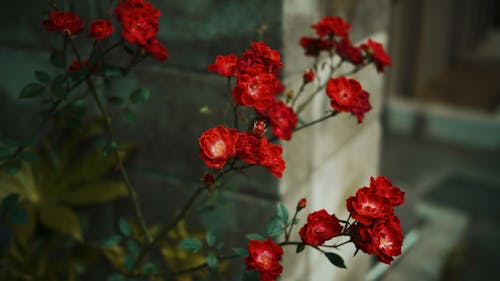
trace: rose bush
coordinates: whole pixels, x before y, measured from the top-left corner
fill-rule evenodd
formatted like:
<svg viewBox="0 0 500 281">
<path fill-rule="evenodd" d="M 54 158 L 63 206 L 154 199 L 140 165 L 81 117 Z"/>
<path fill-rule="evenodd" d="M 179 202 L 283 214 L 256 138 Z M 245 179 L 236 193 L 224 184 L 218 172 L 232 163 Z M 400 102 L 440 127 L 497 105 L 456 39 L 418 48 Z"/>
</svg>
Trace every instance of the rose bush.
<svg viewBox="0 0 500 281">
<path fill-rule="evenodd" d="M 114 271 L 107 280 L 183 280 L 183 276 L 204 277 L 207 268 L 214 273 L 225 268 L 229 259 L 241 258 L 240 262 L 261 281 L 275 281 L 285 269 L 280 262 L 284 254 L 283 247 L 294 246 L 298 255 L 307 247 L 322 254 L 336 267 L 345 267 L 344 259 L 335 251 L 348 243 L 365 253 L 376 256 L 382 263 L 390 263 L 400 254 L 404 238 L 399 218 L 394 214 L 394 208 L 404 203 L 404 192 L 383 175 L 370 179 L 369 186 L 360 188 L 345 201 L 349 217 L 343 220 L 323 209 L 309 213 L 305 223 L 295 234 L 301 240 L 293 241 L 294 227 L 299 224 L 300 214 L 307 206 L 306 198 L 299 200 L 290 219 L 286 206 L 278 202 L 276 216 L 268 222 L 267 235 L 248 234 L 249 243 L 243 247 L 227 246 L 209 231 L 205 233 L 205 242 L 201 242 L 200 235 L 187 235 L 184 223 L 200 195 L 206 192 L 214 193 L 223 190 L 222 178 L 229 173 L 242 171 L 255 166 L 261 166 L 277 178 L 281 178 L 287 166 L 283 158 L 283 148 L 277 140 L 291 140 L 295 133 L 342 113 L 353 114 L 361 124 L 371 109 L 369 94 L 357 80 L 348 76 L 373 63 L 379 73 L 392 63 L 381 44 L 370 39 L 359 46 L 352 45 L 349 36 L 351 25 L 342 18 L 327 16 L 311 26 L 317 37 L 302 37 L 299 43 L 306 55 L 315 58 L 314 64 L 303 72 L 301 85 L 298 91 L 283 95 L 285 88 L 280 79 L 283 65 L 280 54 L 263 41 L 251 42 L 250 47 L 239 56 L 235 54 L 217 55 L 207 71 L 222 76 L 228 83 L 227 95 L 234 114 L 229 122 L 206 129 L 198 138 L 200 163 L 204 163 L 206 170 L 196 190 L 175 215 L 173 221 L 157 226 L 148 225 L 143 216 L 139 198 L 124 165 L 126 146 L 115 138 L 113 120 L 98 91 L 113 78 L 124 77 L 138 64 L 148 58 L 161 62 L 168 59 L 168 50 L 158 39 L 160 11 L 146 0 L 119 0 L 114 8 L 114 23 L 109 19 L 97 19 L 90 21 L 87 38 L 92 39 L 92 50 L 83 52 L 73 39 L 85 30 L 85 23 L 76 13 L 60 10 L 55 4 L 43 24 L 46 30 L 55 32 L 62 38 L 63 48 L 54 50 L 51 61 L 62 73 L 53 79 L 47 73 L 37 72 L 38 82 L 29 84 L 21 91 L 21 98 L 39 99 L 51 105 L 44 122 L 50 120 L 64 128 L 54 142 L 60 143 L 67 135 L 65 130 L 74 126 L 84 131 L 84 118 L 88 113 L 78 106 L 89 98 L 96 102 L 101 124 L 106 130 L 105 139 L 100 145 L 104 158 L 108 169 L 115 167 L 123 180 L 116 193 L 106 195 L 106 200 L 99 198 L 88 199 L 88 194 L 55 200 L 51 197 L 49 202 L 102 202 L 123 195 L 125 189 L 131 200 L 135 216 L 128 220 L 121 218 L 118 223 L 121 232 L 90 248 L 108 260 Z M 65 205 L 57 205 L 48 211 L 40 207 L 41 228 L 35 228 L 37 217 L 33 206 L 26 208 L 29 196 L 7 195 L 2 198 L 2 216 L 7 213 L 15 238 L 11 245 L 14 252 L 8 257 L 14 260 L 21 240 L 27 246 L 39 235 L 46 235 L 47 229 L 60 235 L 72 237 L 71 244 L 83 243 L 79 221 L 73 211 Z M 13 178 L 18 172 L 25 174 L 40 172 L 28 162 L 38 155 L 46 161 L 56 157 L 68 157 L 68 149 L 46 153 L 44 148 L 25 144 L 14 144 L 2 154 L 2 168 Z M 36 273 L 24 273 L 22 269 L 36 266 L 16 261 L 6 274 L 7 278 L 24 274 L 28 277 L 15 280 L 60 280 L 61 276 L 78 276 L 77 270 L 58 268 Z M 107 98 L 126 122 L 134 122 L 135 114 L 131 109 L 148 101 L 151 93 L 147 89 L 139 88 L 131 93 L 127 102 L 116 96 Z M 319 119 L 309 121 L 301 119 L 300 115 L 318 93 L 324 93 L 330 100 L 331 111 Z M 122 59 L 126 66 L 113 65 L 107 56 L 120 46 L 130 55 Z M 64 216 L 72 225 L 62 225 L 44 216 L 44 212 Z M 321 64 L 326 64 L 330 70 L 327 80 L 321 82 L 318 74 Z M 343 75 L 333 76 L 343 63 L 351 64 L 352 71 Z M 18 225 L 20 221 L 25 222 L 29 219 L 34 225 L 28 235 Z M 102 176 L 104 172 L 92 169 L 101 161 L 91 161 L 85 167 Z M 70 93 L 85 84 L 84 95 L 76 96 Z M 157 258 L 161 255 L 166 257 L 167 265 L 160 265 Z M 8 181 L 11 187 L 23 181 L 14 178 Z M 27 220 L 11 220 L 16 214 Z M 189 257 L 199 262 L 183 263 Z M 114 36 L 120 36 L 116 43 L 110 44 Z M 66 60 L 67 56 L 74 57 L 70 64 Z M 72 252 L 81 248 L 68 246 Z M 67 186 L 75 186 L 70 178 Z M 84 268 L 82 261 L 76 268 Z M 92 132 L 99 131 L 89 125 Z M 75 146 L 73 137 L 69 145 Z M 322 56 L 329 58 L 322 63 Z M 43 178 L 36 174 L 33 178 Z"/>
</svg>

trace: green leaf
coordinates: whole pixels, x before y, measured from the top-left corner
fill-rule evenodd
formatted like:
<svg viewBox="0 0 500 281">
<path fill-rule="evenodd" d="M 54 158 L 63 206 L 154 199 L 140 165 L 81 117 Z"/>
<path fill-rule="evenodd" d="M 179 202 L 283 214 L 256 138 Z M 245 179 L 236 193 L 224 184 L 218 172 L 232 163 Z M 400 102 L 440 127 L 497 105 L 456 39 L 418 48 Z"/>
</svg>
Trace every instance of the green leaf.
<svg viewBox="0 0 500 281">
<path fill-rule="evenodd" d="M 69 208 L 63 205 L 45 204 L 40 205 L 40 218 L 43 225 L 57 232 L 64 234 L 69 235 L 78 240 L 81 241 L 82 237 L 80 225 L 78 218 L 74 212 Z"/>
<path fill-rule="evenodd" d="M 107 101 L 113 105 L 118 106 L 120 106 L 124 104 L 124 100 L 120 97 L 116 96 L 112 96 L 108 97 Z"/>
<path fill-rule="evenodd" d="M 277 205 L 277 214 L 280 219 L 281 217 L 282 223 L 286 225 L 287 224 L 289 219 L 289 215 L 287 210 L 285 206 L 280 202 L 278 202 Z"/>
<path fill-rule="evenodd" d="M 332 264 L 338 267 L 342 268 L 346 268 L 343 258 L 339 255 L 335 253 L 331 252 L 328 252 L 324 254 Z"/>
<path fill-rule="evenodd" d="M 145 275 L 151 274 L 152 273 L 156 271 L 157 271 L 157 265 L 151 262 L 147 262 L 149 263 L 145 263 L 142 269 L 142 273 Z"/>
<path fill-rule="evenodd" d="M 122 77 L 123 75 L 123 71 L 120 67 L 109 65 L 103 65 L 100 69 L 101 74 L 106 77 L 111 78 Z"/>
<path fill-rule="evenodd" d="M 129 99 L 132 104 L 143 104 L 147 102 L 149 100 L 150 96 L 150 92 L 148 89 L 144 88 L 141 88 L 137 89 L 131 93 Z"/>
<path fill-rule="evenodd" d="M 127 108 L 123 111 L 123 115 L 122 116 L 124 121 L 125 121 L 130 124 L 135 124 L 137 120 L 136 114 L 131 110 L 132 109 Z"/>
<path fill-rule="evenodd" d="M 209 268 L 213 269 L 217 266 L 218 260 L 215 253 L 212 251 L 210 251 L 207 256 L 207 264 Z"/>
<path fill-rule="evenodd" d="M 131 230 L 129 225 L 127 221 L 122 216 L 119 220 L 119 227 L 120 231 L 124 236 L 129 237 L 131 234 Z"/>
<path fill-rule="evenodd" d="M 50 82 L 51 78 L 50 75 L 42 71 L 35 71 L 35 76 L 40 83 L 45 83 L 43 84 Z"/>
<path fill-rule="evenodd" d="M 250 233 L 252 234 L 247 234 L 246 237 L 248 240 L 265 240 L 265 239 L 262 235 L 255 233 Z"/>
<path fill-rule="evenodd" d="M 224 246 L 225 243 L 221 241 L 221 242 L 218 243 L 216 247 L 216 249 L 220 251 Z"/>
<path fill-rule="evenodd" d="M 65 54 L 62 52 L 56 49 L 53 49 L 50 56 L 50 63 L 54 66 L 59 68 L 63 68 L 65 67 L 64 63 L 65 59 Z"/>
<path fill-rule="evenodd" d="M 274 237 L 281 235 L 282 234 L 284 229 L 282 223 L 282 219 L 279 217 L 273 217 L 275 218 L 271 219 L 267 225 L 267 232 L 269 236 Z"/>
<path fill-rule="evenodd" d="M 135 263 L 136 257 L 133 255 L 128 255 L 126 256 L 125 257 L 125 266 L 129 271 L 132 270 L 133 267 Z"/>
<path fill-rule="evenodd" d="M 130 253 L 134 256 L 137 256 L 139 252 L 139 248 L 140 250 L 138 243 L 134 240 L 128 240 L 127 245 L 128 248 Z"/>
<path fill-rule="evenodd" d="M 126 281 L 126 277 L 121 274 L 117 273 L 116 273 L 112 275 L 107 278 L 107 281 Z"/>
<path fill-rule="evenodd" d="M 86 183 L 83 185 L 76 186 L 64 193 L 59 196 L 61 201 L 65 202 L 72 205 L 85 205 L 105 202 L 116 199 L 116 198 L 123 197 L 128 195 L 128 191 L 124 183 L 118 181 L 104 180 L 103 181 Z"/>
<path fill-rule="evenodd" d="M 100 244 L 105 247 L 112 247 L 118 245 L 121 241 L 121 236 L 119 235 L 113 235 L 103 240 Z"/>
<path fill-rule="evenodd" d="M 206 233 L 206 237 L 207 245 L 209 246 L 213 246 L 215 244 L 216 238 L 215 234 L 213 232 L 209 231 Z"/>
<path fill-rule="evenodd" d="M 196 253 L 197 252 L 201 249 L 202 246 L 202 242 L 198 239 L 194 238 L 185 238 L 184 241 L 183 239 L 179 245 L 179 246 L 188 252 L 192 253 Z"/>
<path fill-rule="evenodd" d="M 45 86 L 39 83 L 29 83 L 22 89 L 19 97 L 22 98 L 32 98 L 41 95 L 45 90 Z"/>
<path fill-rule="evenodd" d="M 38 159 L 38 157 L 33 153 L 29 151 L 24 151 L 19 154 L 20 158 L 26 161 L 30 162 L 37 161 Z"/>
<path fill-rule="evenodd" d="M 301 252 L 305 249 L 305 245 L 303 243 L 299 243 L 301 244 L 298 244 L 296 249 L 296 253 L 300 253 Z"/>
<path fill-rule="evenodd" d="M 16 175 L 18 171 L 22 168 L 22 161 L 19 159 L 12 159 L 5 161 L 1 166 L 2 170 L 7 174 L 11 176 L 12 176 Z"/>
<path fill-rule="evenodd" d="M 247 249 L 243 248 L 233 248 L 233 250 L 238 256 L 242 257 L 246 257 L 248 256 L 248 252 Z"/>
</svg>

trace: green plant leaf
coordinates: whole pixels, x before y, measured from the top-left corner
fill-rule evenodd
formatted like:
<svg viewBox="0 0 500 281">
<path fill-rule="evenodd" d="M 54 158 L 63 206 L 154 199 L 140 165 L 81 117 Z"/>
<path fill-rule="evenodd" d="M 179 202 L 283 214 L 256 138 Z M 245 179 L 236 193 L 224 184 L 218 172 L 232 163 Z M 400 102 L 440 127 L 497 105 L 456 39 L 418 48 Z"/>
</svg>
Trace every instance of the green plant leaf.
<svg viewBox="0 0 500 281">
<path fill-rule="evenodd" d="M 35 71 L 35 76 L 40 83 L 44 83 L 45 84 L 49 82 L 50 82 L 51 78 L 50 75 L 42 71 Z"/>
<path fill-rule="evenodd" d="M 280 219 L 281 217 L 282 223 L 286 225 L 287 224 L 289 219 L 289 215 L 287 210 L 285 206 L 281 203 L 283 202 L 278 202 L 277 205 L 277 214 Z"/>
<path fill-rule="evenodd" d="M 125 281 L 127 280 L 126 277 L 121 274 L 117 273 L 116 273 L 112 275 L 107 278 L 107 281 Z"/>
<path fill-rule="evenodd" d="M 132 104 L 143 104 L 147 102 L 149 100 L 150 96 L 150 92 L 148 89 L 144 88 L 141 88 L 137 89 L 131 93 L 129 99 Z"/>
<path fill-rule="evenodd" d="M 343 258 L 339 255 L 335 253 L 331 252 L 328 252 L 324 254 L 333 265 L 338 267 L 341 268 L 346 268 Z"/>
<path fill-rule="evenodd" d="M 213 269 L 217 266 L 218 260 L 215 253 L 212 251 L 210 251 L 207 256 L 207 264 L 209 268 Z"/>
<path fill-rule="evenodd" d="M 282 223 L 282 218 L 278 217 L 274 217 L 268 222 L 267 227 L 267 232 L 269 236 L 274 237 L 281 235 L 282 234 L 284 229 Z"/>
<path fill-rule="evenodd" d="M 122 216 L 119 220 L 119 227 L 120 231 L 124 236 L 129 237 L 131 234 L 131 229 L 127 221 Z"/>
<path fill-rule="evenodd" d="M 119 235 L 113 235 L 103 240 L 100 244 L 105 247 L 112 247 L 118 245 L 121 241 L 121 236 Z"/>
<path fill-rule="evenodd" d="M 65 202 L 72 205 L 82 205 L 98 203 L 109 201 L 121 197 L 128 196 L 128 191 L 124 183 L 118 181 L 104 180 L 97 182 L 90 182 L 83 185 L 76 186 L 73 188 L 65 192 L 58 195 L 61 201 Z"/>
<path fill-rule="evenodd" d="M 39 160 L 38 159 L 38 157 L 32 152 L 28 151 L 24 151 L 19 154 L 20 158 L 24 160 L 25 161 L 31 162 Z"/>
<path fill-rule="evenodd" d="M 296 249 L 296 253 L 300 253 L 301 252 L 305 249 L 305 245 L 303 243 L 299 243 L 301 244 L 298 244 Z"/>
<path fill-rule="evenodd" d="M 123 112 L 122 116 L 123 120 L 130 124 L 135 124 L 137 120 L 136 114 L 130 109 L 128 108 L 126 108 Z"/>
<path fill-rule="evenodd" d="M 249 233 L 251 234 L 247 234 L 246 237 L 249 240 L 265 240 L 265 239 L 262 235 L 255 233 Z"/>
<path fill-rule="evenodd" d="M 139 252 L 140 248 L 138 244 L 135 240 L 128 240 L 127 245 L 129 251 L 133 256 L 137 256 Z"/>
<path fill-rule="evenodd" d="M 222 241 L 218 243 L 216 247 L 216 249 L 220 251 L 224 246 L 226 244 Z"/>
<path fill-rule="evenodd" d="M 193 238 L 186 238 L 180 242 L 180 247 L 188 252 L 192 253 L 196 253 L 197 252 L 201 249 L 202 245 L 202 243 L 199 239 Z"/>
<path fill-rule="evenodd" d="M 42 94 L 45 90 L 45 86 L 39 83 L 29 83 L 22 89 L 19 97 L 22 98 L 33 98 L 38 96 Z"/>
<path fill-rule="evenodd" d="M 206 241 L 208 246 L 213 246 L 215 244 L 216 238 L 215 234 L 213 232 L 209 231 L 206 234 Z"/>
<path fill-rule="evenodd" d="M 100 67 L 100 73 L 104 76 L 110 78 L 122 77 L 123 75 L 123 71 L 120 67 L 109 65 L 104 65 Z"/>
<path fill-rule="evenodd" d="M 242 257 L 246 257 L 248 256 L 248 252 L 247 249 L 243 248 L 233 248 L 233 250 L 238 256 Z"/>
<path fill-rule="evenodd" d="M 57 232 L 71 236 L 76 239 L 80 241 L 82 240 L 82 237 L 80 225 L 78 218 L 74 212 L 69 208 L 63 205 L 50 204 L 42 204 L 40 207 L 40 215 L 41 223 L 45 226 Z"/>
</svg>

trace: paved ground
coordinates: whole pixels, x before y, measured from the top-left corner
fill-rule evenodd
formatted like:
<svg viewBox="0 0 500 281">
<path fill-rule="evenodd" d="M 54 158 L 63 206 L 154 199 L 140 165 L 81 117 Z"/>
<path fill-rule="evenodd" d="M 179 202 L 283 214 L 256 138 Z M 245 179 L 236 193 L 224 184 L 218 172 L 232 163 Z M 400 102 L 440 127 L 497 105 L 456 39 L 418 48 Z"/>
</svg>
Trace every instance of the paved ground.
<svg viewBox="0 0 500 281">
<path fill-rule="evenodd" d="M 382 152 L 382 174 L 388 176 L 398 185 L 407 191 L 408 206 L 400 214 L 404 223 L 404 230 L 417 229 L 418 239 L 406 254 L 383 276 L 382 280 L 416 280 L 420 281 L 437 280 L 470 281 L 497 280 L 500 275 L 500 242 L 500 209 L 497 204 L 500 200 L 500 150 L 483 150 L 456 146 L 452 144 L 422 139 L 386 136 Z"/>
</svg>

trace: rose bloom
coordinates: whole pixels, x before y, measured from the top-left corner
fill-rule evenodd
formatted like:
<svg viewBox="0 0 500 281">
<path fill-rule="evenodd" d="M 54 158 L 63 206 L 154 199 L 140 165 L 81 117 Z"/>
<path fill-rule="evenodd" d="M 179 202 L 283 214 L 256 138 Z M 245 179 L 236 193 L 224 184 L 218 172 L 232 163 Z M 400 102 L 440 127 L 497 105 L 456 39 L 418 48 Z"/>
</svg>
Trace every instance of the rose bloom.
<svg viewBox="0 0 500 281">
<path fill-rule="evenodd" d="M 362 188 L 358 189 L 355 195 L 350 197 L 346 200 L 346 207 L 349 212 L 354 219 L 365 225 L 371 225 L 375 220 L 386 217 L 393 214 L 393 210 L 392 206 L 389 201 L 384 197 L 380 195 L 374 190 L 367 187 Z"/>
<path fill-rule="evenodd" d="M 279 138 L 285 140 L 290 140 L 293 132 L 293 128 L 297 125 L 298 120 L 296 114 L 291 107 L 289 107 L 282 101 L 278 100 L 274 100 L 272 104 L 263 111 L 259 111 L 258 114 L 264 117 L 269 121 L 273 134 Z"/>
<path fill-rule="evenodd" d="M 283 65 L 281 61 L 280 53 L 276 50 L 272 50 L 268 45 L 261 41 L 262 42 L 252 42 L 251 45 L 252 49 L 247 50 L 238 58 L 237 67 L 237 72 L 240 74 L 247 74 L 253 76 L 265 73 L 271 74 L 277 77 L 280 73 L 280 69 L 281 69 Z"/>
<path fill-rule="evenodd" d="M 314 71 L 310 69 L 306 69 L 303 74 L 303 83 L 306 84 L 311 82 L 315 79 L 315 75 Z"/>
<path fill-rule="evenodd" d="M 392 206 L 397 206 L 402 204 L 406 201 L 404 197 L 405 193 L 401 191 L 399 187 L 393 186 L 390 180 L 383 176 L 379 176 L 375 179 L 371 176 L 370 183 L 370 188 L 374 189 L 380 195 L 388 199 Z"/>
<path fill-rule="evenodd" d="M 391 59 L 384 49 L 382 44 L 379 43 L 370 39 L 369 39 L 367 43 L 361 45 L 361 48 L 366 51 L 367 55 L 372 59 L 376 66 L 377 71 L 380 72 L 384 72 L 385 65 L 386 66 L 391 66 Z"/>
<path fill-rule="evenodd" d="M 308 215 L 307 222 L 300 230 L 299 232 L 301 239 L 304 244 L 319 246 L 323 245 L 325 242 L 342 233 L 343 228 L 335 215 L 329 215 L 326 210 L 323 209 L 312 213 Z"/>
<path fill-rule="evenodd" d="M 220 169 L 225 165 L 228 158 L 235 156 L 236 152 L 236 144 L 238 137 L 236 129 L 229 129 L 222 126 L 217 126 L 217 127 L 209 129 L 202 134 L 199 139 L 199 143 L 200 149 L 199 156 L 204 160 L 206 165 L 211 168 L 216 168 Z"/>
<path fill-rule="evenodd" d="M 91 23 L 88 33 L 90 37 L 92 37 L 97 40 L 101 40 L 106 38 L 110 36 L 112 34 L 113 30 L 113 26 L 111 22 L 107 20 L 103 19 L 99 19 L 101 20 L 96 20 Z"/>
<path fill-rule="evenodd" d="M 74 35 L 80 33 L 84 28 L 84 21 L 80 19 L 77 15 L 71 12 L 56 11 L 50 13 L 50 18 L 44 21 L 43 24 L 46 30 L 50 31 L 54 31 L 70 35 Z"/>
<path fill-rule="evenodd" d="M 238 140 L 236 144 L 236 149 L 237 157 L 249 164 L 257 164 L 260 160 L 260 146 L 261 140 L 254 135 L 250 133 L 246 132 L 238 133 Z"/>
<path fill-rule="evenodd" d="M 339 17 L 326 16 L 321 19 L 318 23 L 312 25 L 312 28 L 315 29 L 317 35 L 321 37 L 328 35 L 329 36 L 337 36 L 344 37 L 348 36 L 348 32 L 351 28 L 351 25 L 346 22 L 343 18 Z"/>
<path fill-rule="evenodd" d="M 332 49 L 334 45 L 330 40 L 326 39 L 307 37 L 302 37 L 300 40 L 299 44 L 303 47 L 305 51 L 305 55 L 308 56 L 317 57 L 320 53 L 322 51 L 328 51 Z"/>
<path fill-rule="evenodd" d="M 167 59 L 169 54 L 169 53 L 166 47 L 156 38 L 151 38 L 145 47 L 146 51 L 149 53 L 152 58 L 158 61 L 163 61 Z"/>
<path fill-rule="evenodd" d="M 260 275 L 260 279 L 263 281 L 272 281 L 277 280 L 283 269 L 279 262 L 283 254 L 283 249 L 270 238 L 263 241 L 255 240 L 249 240 L 248 251 L 249 255 L 245 258 L 245 262 L 248 270 L 254 270 L 259 271 Z"/>
<path fill-rule="evenodd" d="M 213 64 L 209 65 L 208 70 L 210 72 L 216 72 L 223 76 L 229 77 L 237 75 L 236 74 L 236 68 L 238 57 L 234 54 L 230 54 L 228 55 L 224 55 L 226 56 L 220 55 L 216 56 L 216 60 Z"/>
<path fill-rule="evenodd" d="M 272 104 L 275 95 L 279 93 L 281 84 L 278 78 L 271 74 L 264 73 L 254 76 L 244 74 L 238 77 L 236 87 L 232 90 L 232 94 L 236 103 L 240 105 L 248 106 L 252 106 L 259 110 L 262 110 L 268 107 Z"/>
<path fill-rule="evenodd" d="M 114 13 L 115 18 L 121 23 L 123 28 L 122 35 L 130 44 L 138 44 L 142 46 L 146 45 L 150 39 L 156 37 L 158 30 L 158 23 L 160 15 L 160 11 L 152 6 L 152 4 L 143 0 L 129 0 L 118 2 L 115 8 Z"/>
<path fill-rule="evenodd" d="M 282 147 L 277 144 L 270 143 L 267 138 L 264 137 L 260 139 L 259 162 L 258 164 L 268 169 L 274 175 L 278 178 L 282 178 L 282 173 L 285 168 L 285 162 L 282 157 Z"/>
<path fill-rule="evenodd" d="M 361 51 L 361 48 L 357 47 L 354 47 L 351 42 L 348 38 L 344 38 L 338 42 L 337 47 L 337 53 L 345 60 L 346 60 L 355 65 L 359 65 L 363 64 L 364 60 L 364 57 Z"/>
<path fill-rule="evenodd" d="M 363 122 L 364 114 L 370 110 L 371 106 L 369 102 L 369 94 L 361 88 L 360 83 L 354 79 L 350 79 L 345 77 L 341 77 L 337 78 L 331 78 L 328 82 L 326 88 L 326 93 L 331 100 L 330 104 L 334 110 L 341 112 L 349 112 L 353 114 L 357 117 L 359 123 Z"/>
</svg>

